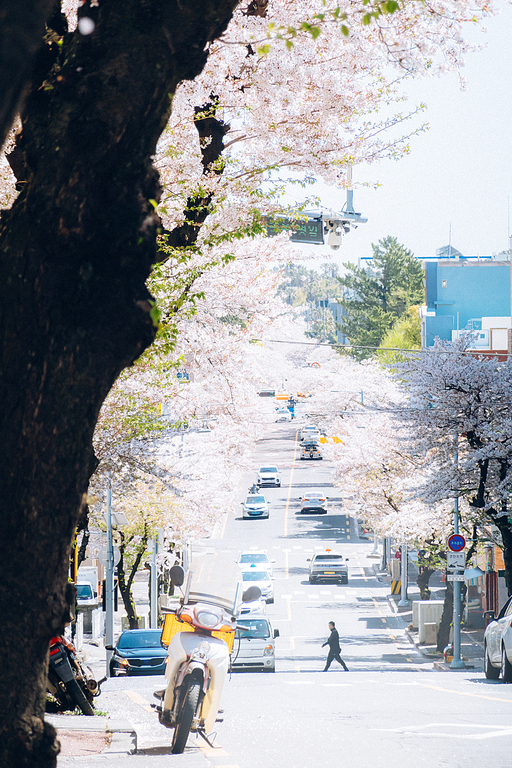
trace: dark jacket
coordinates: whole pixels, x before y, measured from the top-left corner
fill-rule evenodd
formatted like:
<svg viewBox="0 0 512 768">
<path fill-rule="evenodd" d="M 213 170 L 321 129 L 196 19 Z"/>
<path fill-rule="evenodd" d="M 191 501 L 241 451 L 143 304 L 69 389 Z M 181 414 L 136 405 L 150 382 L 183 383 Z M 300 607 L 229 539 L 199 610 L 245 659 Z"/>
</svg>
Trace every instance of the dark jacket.
<svg viewBox="0 0 512 768">
<path fill-rule="evenodd" d="M 340 651 L 339 635 L 337 629 L 333 628 L 329 637 L 326 642 L 321 646 L 324 647 L 329 645 L 331 651 L 338 652 Z"/>
</svg>

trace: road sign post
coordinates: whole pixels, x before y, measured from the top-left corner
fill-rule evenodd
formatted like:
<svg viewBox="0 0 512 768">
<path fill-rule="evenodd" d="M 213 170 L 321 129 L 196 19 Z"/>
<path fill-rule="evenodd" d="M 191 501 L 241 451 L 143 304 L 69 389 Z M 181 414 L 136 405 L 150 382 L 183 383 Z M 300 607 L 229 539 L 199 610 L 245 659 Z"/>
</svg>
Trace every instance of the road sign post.
<svg viewBox="0 0 512 768">
<path fill-rule="evenodd" d="M 450 668 L 455 669 L 465 668 L 465 664 L 461 657 L 461 609 L 460 580 L 453 580 L 453 643 L 454 653 Z M 454 533 L 449 539 L 448 543 L 449 547 L 452 552 L 463 552 L 466 543 L 464 538 L 459 532 L 459 494 L 457 490 L 454 502 Z M 458 434 L 455 434 L 455 465 L 458 476 Z"/>
</svg>

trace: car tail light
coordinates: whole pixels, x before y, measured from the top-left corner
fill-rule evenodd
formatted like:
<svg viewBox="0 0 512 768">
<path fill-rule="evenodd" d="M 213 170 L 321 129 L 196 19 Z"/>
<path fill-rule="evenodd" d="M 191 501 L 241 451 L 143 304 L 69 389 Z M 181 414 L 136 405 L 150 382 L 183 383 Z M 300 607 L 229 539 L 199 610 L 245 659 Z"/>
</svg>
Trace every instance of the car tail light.
<svg viewBox="0 0 512 768">
<path fill-rule="evenodd" d="M 54 647 L 50 649 L 50 654 L 48 655 L 52 656 L 56 654 L 57 653 L 59 653 L 60 649 L 58 646 L 52 646 Z"/>
</svg>

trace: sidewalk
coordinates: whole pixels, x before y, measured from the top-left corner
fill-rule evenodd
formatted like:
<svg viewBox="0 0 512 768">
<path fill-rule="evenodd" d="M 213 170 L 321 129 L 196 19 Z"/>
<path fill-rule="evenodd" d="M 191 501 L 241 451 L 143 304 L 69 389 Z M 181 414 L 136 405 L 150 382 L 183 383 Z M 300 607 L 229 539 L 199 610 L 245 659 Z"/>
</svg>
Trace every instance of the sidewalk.
<svg viewBox="0 0 512 768">
<path fill-rule="evenodd" d="M 131 724 L 127 721 L 101 716 L 90 716 L 59 714 L 47 714 L 45 719 L 57 729 L 61 750 L 59 757 L 82 757 L 107 753 L 108 757 L 122 754 L 134 754 L 137 747 L 137 738 L 136 733 Z"/>
<path fill-rule="evenodd" d="M 418 630 L 412 628 L 412 603 L 420 599 L 420 592 L 415 580 L 415 566 L 410 562 L 409 567 L 409 577 L 407 593 L 409 606 L 405 607 L 399 606 L 401 596 L 388 594 L 387 599 L 392 610 L 402 618 L 407 627 L 405 631 L 410 640 L 424 657 L 432 661 L 434 669 L 441 671 L 461 671 L 452 669 L 449 663 L 445 662 L 442 654 L 438 653 L 435 645 L 427 645 L 419 642 Z M 483 671 L 483 648 L 484 628 L 461 629 L 461 656 L 466 663 L 466 669 L 472 669 L 478 671 Z M 443 600 L 445 588 L 439 573 L 435 573 L 431 579 L 430 586 L 432 599 Z M 391 576 L 385 572 L 379 571 L 377 564 L 373 564 L 374 571 L 379 581 L 391 584 Z"/>
</svg>

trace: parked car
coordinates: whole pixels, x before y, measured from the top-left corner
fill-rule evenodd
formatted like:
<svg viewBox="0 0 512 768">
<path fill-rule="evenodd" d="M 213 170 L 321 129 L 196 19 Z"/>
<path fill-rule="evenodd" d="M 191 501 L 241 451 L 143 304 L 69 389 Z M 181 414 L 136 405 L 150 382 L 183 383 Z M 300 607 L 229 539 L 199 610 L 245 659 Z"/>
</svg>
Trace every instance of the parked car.
<svg viewBox="0 0 512 768">
<path fill-rule="evenodd" d="M 319 441 L 309 438 L 305 441 L 304 441 L 301 447 L 301 460 L 306 459 L 323 459 L 322 453 Z"/>
<path fill-rule="evenodd" d="M 303 496 L 301 500 L 301 506 L 300 513 L 306 513 L 308 512 L 325 514 L 327 513 L 328 501 L 326 495 L 319 493 L 308 493 Z"/>
<path fill-rule="evenodd" d="M 253 549 L 241 552 L 237 560 L 238 564 L 242 570 L 246 570 L 253 565 L 262 566 L 266 569 L 272 578 L 273 576 L 273 572 L 272 563 L 275 562 L 270 560 L 266 551 Z"/>
<path fill-rule="evenodd" d="M 277 466 L 264 466 L 259 468 L 258 475 L 257 484 L 261 487 L 269 485 L 270 486 L 281 487 L 281 480 L 279 472 Z"/>
<path fill-rule="evenodd" d="M 76 587 L 77 595 L 76 600 L 78 607 L 98 607 L 98 598 L 97 593 L 93 590 L 93 586 L 88 582 L 77 582 Z"/>
<path fill-rule="evenodd" d="M 160 641 L 162 629 L 138 629 L 136 630 L 126 630 L 122 632 L 114 648 L 112 658 L 110 662 L 110 672 L 112 677 L 119 675 L 153 675 L 165 673 L 167 650 L 161 646 Z"/>
<path fill-rule="evenodd" d="M 484 633 L 484 669 L 486 678 L 497 680 L 501 675 L 502 681 L 508 683 L 512 682 L 512 597 L 509 597 L 496 619 L 493 611 L 488 611 L 483 614 L 491 620 Z"/>
<path fill-rule="evenodd" d="M 348 559 L 345 560 L 341 554 L 335 553 L 328 549 L 323 553 L 316 554 L 312 559 L 308 559 L 309 564 L 309 583 L 312 584 L 321 581 L 331 581 L 348 584 L 348 569 L 347 565 Z"/>
<path fill-rule="evenodd" d="M 259 670 L 271 673 L 275 672 L 275 638 L 279 636 L 279 630 L 273 630 L 268 618 L 263 616 L 259 617 L 254 617 L 238 619 L 231 659 L 233 669 Z"/>
<path fill-rule="evenodd" d="M 252 586 L 256 586 L 260 588 L 262 598 L 268 603 L 274 603 L 274 595 L 272 579 L 268 571 L 260 566 L 253 564 L 247 570 L 242 572 L 243 585 L 244 589 Z"/>
<path fill-rule="evenodd" d="M 292 416 L 291 412 L 287 409 L 278 409 L 276 412 L 275 417 L 275 421 L 278 422 L 289 422 L 292 420 Z"/>
<path fill-rule="evenodd" d="M 243 518 L 269 518 L 269 505 L 264 495 L 258 494 L 248 494 L 244 503 L 243 501 Z"/>
</svg>

